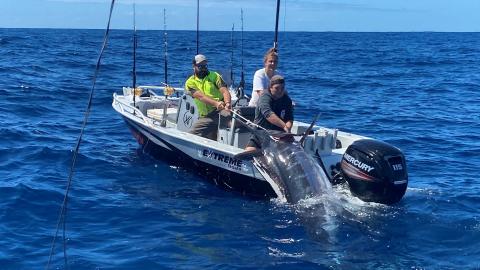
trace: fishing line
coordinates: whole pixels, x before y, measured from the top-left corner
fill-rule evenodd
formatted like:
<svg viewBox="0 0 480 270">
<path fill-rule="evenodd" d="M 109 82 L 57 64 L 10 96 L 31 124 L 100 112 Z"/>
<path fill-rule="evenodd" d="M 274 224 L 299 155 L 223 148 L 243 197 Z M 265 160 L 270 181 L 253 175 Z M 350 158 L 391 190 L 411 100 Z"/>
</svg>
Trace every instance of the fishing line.
<svg viewBox="0 0 480 270">
<path fill-rule="evenodd" d="M 65 263 L 64 268 L 66 269 L 68 268 L 67 261 L 66 244 L 65 229 L 65 222 L 67 206 L 68 199 L 68 195 L 71 187 L 73 175 L 74 170 L 78 153 L 82 138 L 89 116 L 96 84 L 96 80 L 99 72 L 101 60 L 103 54 L 107 44 L 110 28 L 110 24 L 115 0 L 112 0 L 109 13 L 109 17 L 103 41 L 103 44 L 97 61 L 95 70 L 93 78 L 93 84 L 91 89 L 89 98 L 83 122 L 79 136 L 77 140 L 72 159 L 72 163 L 70 168 L 68 180 L 63 202 L 61 208 L 60 214 L 59 214 L 56 227 L 55 234 L 52 241 L 51 248 L 47 264 L 45 268 L 47 270 L 49 269 L 54 252 L 55 244 L 60 226 L 62 223 L 63 231 L 63 239 L 64 263 Z"/>
</svg>

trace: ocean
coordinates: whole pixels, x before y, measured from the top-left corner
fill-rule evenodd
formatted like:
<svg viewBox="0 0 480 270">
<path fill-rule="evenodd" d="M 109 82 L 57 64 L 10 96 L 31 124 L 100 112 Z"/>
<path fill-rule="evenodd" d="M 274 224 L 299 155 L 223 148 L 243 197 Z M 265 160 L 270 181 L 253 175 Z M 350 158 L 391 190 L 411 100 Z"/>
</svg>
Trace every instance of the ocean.
<svg viewBox="0 0 480 270">
<path fill-rule="evenodd" d="M 480 269 L 480 33 L 388 33 L 284 32 L 279 37 L 280 69 L 286 78 L 286 86 L 296 105 L 295 118 L 309 123 L 316 113 L 322 113 L 317 124 L 382 140 L 401 149 L 406 156 L 409 175 L 409 186 L 403 200 L 391 206 L 363 202 L 351 196 L 347 190 L 336 190 L 347 198 L 344 202 L 349 215 L 329 215 L 336 225 L 322 227 L 322 213 L 301 219 L 295 206 L 282 204 L 275 200 L 258 200 L 220 189 L 186 168 L 170 166 L 143 153 L 120 116 L 111 108 L 112 94 L 132 84 L 132 31 L 113 30 L 100 68 L 90 116 L 80 148 L 68 201 L 64 243 L 61 230 L 55 246 L 50 269 L 65 269 L 64 245 L 69 269 Z M 0 269 L 43 269 L 47 263 L 68 178 L 73 152 L 86 109 L 96 62 L 101 47 L 104 30 L 0 29 L 0 199 Z M 163 31 L 138 31 L 137 82 L 143 85 L 159 84 L 164 81 Z M 243 60 L 247 87 L 250 91 L 254 71 L 262 66 L 263 53 L 273 44 L 273 32 L 244 32 L 243 50 L 239 32 L 235 32 L 233 70 L 238 83 Z M 168 31 L 168 83 L 180 86 L 191 72 L 191 60 L 196 51 L 195 31 Z M 231 32 L 200 32 L 200 51 L 208 57 L 210 70 L 231 70 Z M 329 238 L 320 237 L 318 233 L 328 231 Z"/>
</svg>

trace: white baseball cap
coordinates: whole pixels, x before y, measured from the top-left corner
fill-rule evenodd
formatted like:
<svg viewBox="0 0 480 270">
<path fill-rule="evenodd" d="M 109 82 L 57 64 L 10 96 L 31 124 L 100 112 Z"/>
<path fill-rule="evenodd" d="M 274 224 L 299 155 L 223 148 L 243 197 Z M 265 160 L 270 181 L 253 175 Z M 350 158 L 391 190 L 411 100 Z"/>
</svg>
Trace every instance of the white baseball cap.
<svg viewBox="0 0 480 270">
<path fill-rule="evenodd" d="M 194 58 L 195 64 L 198 64 L 204 61 L 207 61 L 207 59 L 204 55 L 200 54 L 196 55 Z"/>
</svg>

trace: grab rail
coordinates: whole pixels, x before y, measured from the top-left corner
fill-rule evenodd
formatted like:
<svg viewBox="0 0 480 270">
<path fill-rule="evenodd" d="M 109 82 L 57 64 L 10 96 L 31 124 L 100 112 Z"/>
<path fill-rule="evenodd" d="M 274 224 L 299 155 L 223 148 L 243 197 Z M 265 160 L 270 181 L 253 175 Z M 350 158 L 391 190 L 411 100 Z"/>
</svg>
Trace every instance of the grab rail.
<svg viewBox="0 0 480 270">
<path fill-rule="evenodd" d="M 137 87 L 139 88 L 153 90 L 160 90 L 164 91 L 165 87 L 166 86 L 160 86 L 146 85 L 142 85 Z M 185 91 L 185 89 L 180 87 L 173 87 L 173 88 L 177 94 L 177 98 L 178 96 L 178 95 L 184 93 Z M 157 96 L 162 96 L 155 93 L 154 91 L 154 95 Z"/>
<path fill-rule="evenodd" d="M 140 119 L 142 119 L 145 124 L 150 125 L 151 125 L 151 123 L 147 117 L 138 109 L 132 106 L 121 101 L 117 98 L 117 93 L 114 93 L 113 95 L 113 99 L 116 105 L 117 103 L 122 112 L 128 113 Z M 133 113 L 125 109 L 124 106 L 133 111 Z"/>
</svg>

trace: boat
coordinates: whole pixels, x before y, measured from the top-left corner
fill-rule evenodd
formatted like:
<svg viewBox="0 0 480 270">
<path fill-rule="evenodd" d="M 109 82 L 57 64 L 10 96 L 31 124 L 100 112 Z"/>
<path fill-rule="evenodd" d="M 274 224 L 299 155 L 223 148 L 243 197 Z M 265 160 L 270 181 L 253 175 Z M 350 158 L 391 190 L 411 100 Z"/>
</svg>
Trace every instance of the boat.
<svg viewBox="0 0 480 270">
<path fill-rule="evenodd" d="M 198 119 L 198 111 L 192 96 L 186 94 L 183 88 L 173 88 L 167 84 L 166 33 L 165 31 L 165 82 L 163 86 L 150 85 L 136 86 L 135 59 L 136 35 L 134 30 L 134 48 L 133 85 L 122 89 L 121 93 L 114 93 L 112 107 L 124 120 L 144 152 L 174 165 L 191 170 L 220 187 L 253 197 L 285 199 L 285 193 L 274 178 L 273 173 L 254 157 L 242 154 L 252 132 L 245 125 L 252 124 L 255 114 L 255 107 L 247 107 L 246 96 L 243 91 L 243 87 L 230 87 L 233 107 L 228 117 L 220 115 L 217 140 L 212 140 L 189 133 L 190 129 Z M 324 127 L 298 121 L 294 121 L 291 131 L 295 143 L 302 145 L 301 149 L 322 168 L 322 175 L 328 176 L 328 181 L 334 184 L 346 182 L 352 194 L 365 201 L 389 204 L 398 202 L 404 196 L 408 183 L 408 174 L 404 155 L 399 149 L 386 143 L 363 136 L 345 132 L 335 128 Z M 277 1 L 277 14 L 274 47 L 277 48 L 279 1 Z M 198 53 L 198 23 L 197 19 L 197 55 Z M 243 60 L 242 62 L 242 82 L 243 80 Z"/>
<path fill-rule="evenodd" d="M 184 89 L 165 86 L 146 86 L 124 87 L 122 93 L 114 93 L 112 107 L 120 114 L 145 153 L 174 165 L 189 169 L 222 188 L 253 197 L 272 198 L 282 196 L 270 177 L 267 170 L 255 162 L 253 158 L 242 159 L 236 157 L 243 153 L 251 133 L 231 117 L 220 116 L 218 131 L 218 137 L 216 141 L 201 137 L 187 132 L 198 119 L 198 111 L 191 96 L 184 93 Z M 332 183 L 347 181 L 352 193 L 363 200 L 389 204 L 397 202 L 402 198 L 407 188 L 408 180 L 405 158 L 400 150 L 383 142 L 363 136 L 341 131 L 337 129 L 313 125 L 312 130 L 308 131 L 310 124 L 295 120 L 291 131 L 297 143 L 307 130 L 307 133 L 302 144 L 305 152 L 316 159 L 329 177 Z M 234 114 L 253 122 L 255 107 L 238 106 L 233 108 Z M 238 101 L 238 97 L 232 96 L 233 105 Z"/>
</svg>

